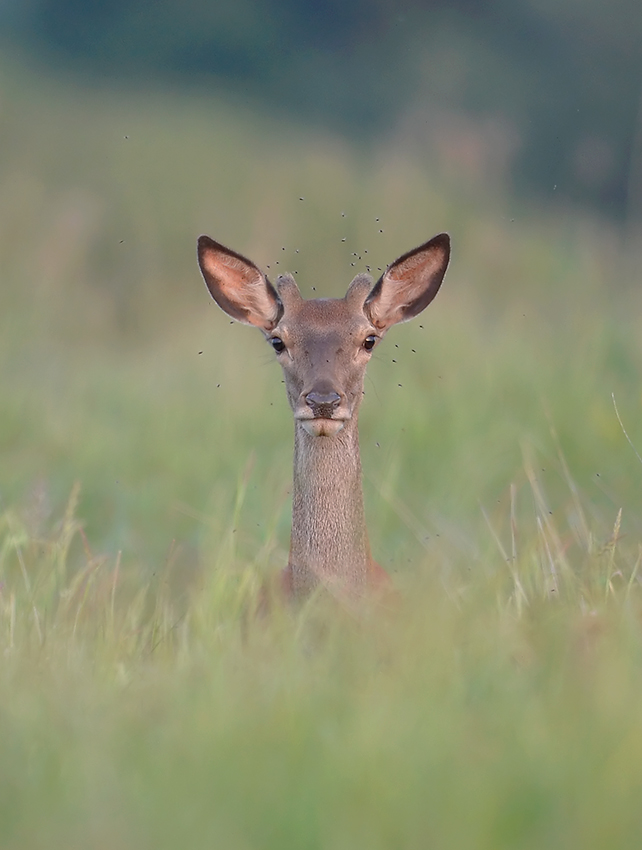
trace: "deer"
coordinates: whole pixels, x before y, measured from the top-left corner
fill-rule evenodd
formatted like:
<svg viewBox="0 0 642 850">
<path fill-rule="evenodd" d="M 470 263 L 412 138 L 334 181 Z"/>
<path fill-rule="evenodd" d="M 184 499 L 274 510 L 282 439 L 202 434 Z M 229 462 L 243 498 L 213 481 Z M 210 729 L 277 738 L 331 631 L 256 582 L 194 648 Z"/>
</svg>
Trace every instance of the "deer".
<svg viewBox="0 0 642 850">
<path fill-rule="evenodd" d="M 280 577 L 281 593 L 289 600 L 303 600 L 319 587 L 350 603 L 395 592 L 389 575 L 371 556 L 365 517 L 358 426 L 366 368 L 372 354 L 392 326 L 416 317 L 433 301 L 443 281 L 450 260 L 450 237 L 443 232 L 389 264 L 375 284 L 370 274 L 360 273 L 353 278 L 344 297 L 304 299 L 292 274 L 281 274 L 273 285 L 263 271 L 249 259 L 202 234 L 198 240 L 198 263 L 209 293 L 221 309 L 234 320 L 261 329 L 283 371 L 285 387 L 294 420 L 294 439 L 291 537 L 288 562 Z"/>
</svg>

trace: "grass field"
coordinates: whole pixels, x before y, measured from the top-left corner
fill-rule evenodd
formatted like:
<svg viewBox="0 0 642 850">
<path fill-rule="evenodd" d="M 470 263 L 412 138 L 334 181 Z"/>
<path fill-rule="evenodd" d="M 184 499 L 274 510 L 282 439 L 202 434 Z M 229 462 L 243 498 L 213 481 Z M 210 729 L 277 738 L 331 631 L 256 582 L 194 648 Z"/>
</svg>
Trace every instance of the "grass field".
<svg viewBox="0 0 642 850">
<path fill-rule="evenodd" d="M 6 63 L 0 72 L 0 113 L 5 131 L 0 157 L 0 845 L 8 850 L 49 848 L 346 848 L 633 848 L 642 835 L 642 467 L 623 430 L 642 453 L 640 306 L 636 260 L 612 227 L 568 209 L 531 210 L 496 188 L 445 179 L 413 140 L 395 136 L 363 150 L 214 97 L 86 89 Z M 204 231 L 273 270 L 295 270 L 305 293 L 342 294 L 355 271 L 381 267 L 444 228 L 454 239 L 453 263 L 438 299 L 420 319 L 391 331 L 370 367 L 360 425 L 371 546 L 401 592 L 400 610 L 356 620 L 322 600 L 257 621 L 247 616 L 264 578 L 287 562 L 292 425 L 278 368 L 259 333 L 230 323 L 208 299 L 195 264 L 195 238 Z"/>
</svg>

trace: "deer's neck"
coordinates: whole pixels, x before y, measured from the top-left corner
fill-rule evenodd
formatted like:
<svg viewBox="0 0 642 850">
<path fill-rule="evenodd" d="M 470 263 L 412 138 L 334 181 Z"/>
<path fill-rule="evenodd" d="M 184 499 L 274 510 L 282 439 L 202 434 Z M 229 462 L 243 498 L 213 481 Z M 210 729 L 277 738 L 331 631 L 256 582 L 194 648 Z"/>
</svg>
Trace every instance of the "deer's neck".
<svg viewBox="0 0 642 850">
<path fill-rule="evenodd" d="M 290 578 L 295 595 L 302 595 L 310 591 L 320 581 L 332 592 L 360 596 L 365 588 L 370 558 L 364 511 L 357 423 L 355 419 L 347 422 L 342 430 L 334 437 L 314 437 L 308 434 L 299 423 L 295 421 L 294 467 L 292 531 L 289 564 Z"/>
</svg>

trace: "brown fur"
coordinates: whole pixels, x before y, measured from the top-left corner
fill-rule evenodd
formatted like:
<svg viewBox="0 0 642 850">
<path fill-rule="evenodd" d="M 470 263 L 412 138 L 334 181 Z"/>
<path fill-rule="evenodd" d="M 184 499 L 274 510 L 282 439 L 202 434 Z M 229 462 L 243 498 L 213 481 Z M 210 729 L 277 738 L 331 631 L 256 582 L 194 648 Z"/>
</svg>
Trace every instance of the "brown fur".
<svg viewBox="0 0 642 850">
<path fill-rule="evenodd" d="M 278 358 L 284 372 L 287 395 L 295 418 L 292 530 L 289 563 L 282 575 L 281 586 L 287 597 L 304 597 L 320 584 L 338 598 L 351 602 L 384 590 L 391 583 L 386 573 L 371 557 L 364 514 L 358 430 L 358 416 L 366 367 L 370 358 L 369 339 L 377 344 L 393 324 L 413 318 L 431 302 L 441 285 L 449 260 L 450 244 L 447 234 L 441 234 L 390 265 L 375 286 L 367 274 L 355 277 L 344 298 L 303 300 L 291 275 L 278 278 L 275 289 L 254 264 L 203 235 L 199 240 L 199 265 L 210 293 L 224 311 L 237 320 L 260 327 L 268 340 L 277 340 Z"/>
</svg>

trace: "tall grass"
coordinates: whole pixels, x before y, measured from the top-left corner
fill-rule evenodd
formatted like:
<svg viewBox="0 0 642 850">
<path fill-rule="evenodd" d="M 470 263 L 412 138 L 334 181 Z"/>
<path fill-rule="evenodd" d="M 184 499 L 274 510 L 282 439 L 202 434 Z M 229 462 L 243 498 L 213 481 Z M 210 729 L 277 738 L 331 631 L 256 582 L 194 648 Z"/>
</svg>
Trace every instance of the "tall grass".
<svg viewBox="0 0 642 850">
<path fill-rule="evenodd" d="M 609 538 L 597 541 L 566 521 L 551 521 L 542 491 L 528 469 L 533 507 L 518 524 L 514 507 L 489 521 L 497 546 L 478 564 L 443 555 L 439 565 L 426 558 L 398 610 L 358 622 L 317 599 L 300 611 L 273 611 L 269 620 L 249 618 L 263 574 L 262 564 L 233 558 L 226 539 L 196 584 L 185 594 L 172 589 L 171 567 L 137 585 L 126 572 L 123 555 L 101 559 L 91 552 L 73 512 L 75 492 L 62 518 L 43 536 L 33 538 L 15 515 L 3 516 L 1 641 L 3 832 L 5 846 L 239 846 L 476 847 L 633 845 L 639 830 L 641 720 L 639 550 L 620 539 L 619 516 Z M 568 499 L 581 514 L 583 506 L 572 491 Z"/>
<path fill-rule="evenodd" d="M 440 181 L 431 162 L 401 137 L 359 151 L 215 98 L 99 91 L 45 81 L 6 63 L 1 82 L 7 141 L 0 151 L 0 652 L 0 842 L 3 847 L 447 848 L 630 847 L 639 843 L 642 730 L 640 519 L 642 469 L 622 430 L 640 450 L 640 350 L 635 266 L 609 227 L 569 211 L 537 212 L 517 208 L 506 193 Z M 361 430 L 369 527 L 374 551 L 401 589 L 399 607 L 358 618 L 319 597 L 297 611 L 274 606 L 268 619 L 251 617 L 264 579 L 285 564 L 288 540 L 291 424 L 278 370 L 258 333 L 229 323 L 208 301 L 194 265 L 194 237 L 203 230 L 273 269 L 295 270 L 305 293 L 340 294 L 356 270 L 383 265 L 443 228 L 451 231 L 456 251 L 443 291 L 425 316 L 390 333 L 369 371 Z"/>
</svg>

